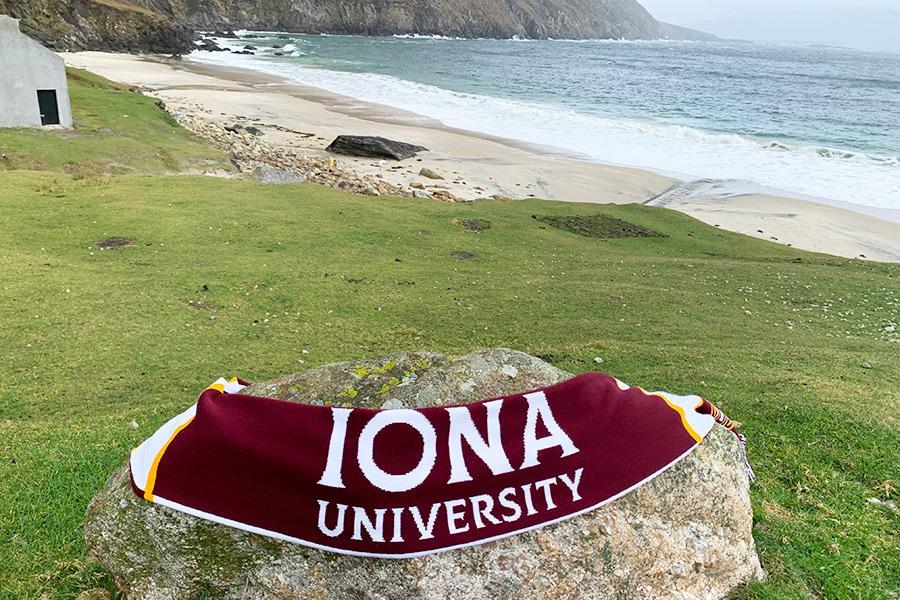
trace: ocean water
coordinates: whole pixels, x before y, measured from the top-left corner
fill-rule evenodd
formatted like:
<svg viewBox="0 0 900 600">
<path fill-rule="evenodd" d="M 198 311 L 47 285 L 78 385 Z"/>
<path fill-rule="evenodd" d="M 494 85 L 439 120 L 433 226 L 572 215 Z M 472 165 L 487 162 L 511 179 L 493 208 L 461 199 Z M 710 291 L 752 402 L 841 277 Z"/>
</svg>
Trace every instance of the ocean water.
<svg viewBox="0 0 900 600">
<path fill-rule="evenodd" d="M 266 37 L 218 42 L 236 48 L 248 43 L 260 48 L 255 56 L 199 52 L 191 55 L 198 60 L 251 68 L 369 102 L 392 106 L 438 119 L 446 125 L 560 148 L 599 162 L 646 168 L 687 179 L 708 178 L 879 208 L 900 209 L 900 56 L 838 48 L 746 43 L 480 40 L 410 37 L 381 38 L 258 34 Z"/>
</svg>

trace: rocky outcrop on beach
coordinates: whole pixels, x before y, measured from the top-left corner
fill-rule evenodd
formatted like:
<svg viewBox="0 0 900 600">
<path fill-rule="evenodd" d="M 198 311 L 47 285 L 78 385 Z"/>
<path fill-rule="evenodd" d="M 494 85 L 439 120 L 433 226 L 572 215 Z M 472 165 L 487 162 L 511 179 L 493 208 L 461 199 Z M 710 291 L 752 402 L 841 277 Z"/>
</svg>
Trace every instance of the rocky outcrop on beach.
<svg viewBox="0 0 900 600">
<path fill-rule="evenodd" d="M 226 527 L 146 502 L 131 491 L 127 463 L 116 472 L 88 506 L 84 528 L 86 542 L 94 557 L 108 569 L 121 592 L 135 600 L 205 597 L 253 599 L 274 598 L 486 598 L 725 598 L 741 585 L 764 576 L 754 547 L 748 485 L 738 441 L 729 431 L 717 426 L 702 445 L 670 470 L 613 503 L 558 524 L 483 545 L 405 560 L 381 560 L 332 554 Z M 251 386 L 245 393 L 320 405 L 355 389 L 352 405 L 373 408 L 415 408 L 474 401 L 554 384 L 572 376 L 533 356 L 506 349 L 491 349 L 453 359 L 438 353 L 401 353 L 378 360 L 327 365 Z"/>
<path fill-rule="evenodd" d="M 340 135 L 325 149 L 333 153 L 361 157 L 381 158 L 395 160 L 402 160 L 414 157 L 418 152 L 428 151 L 424 147 L 397 141 L 378 136 L 362 136 Z"/>
<path fill-rule="evenodd" d="M 193 49 L 194 31 L 187 25 L 146 7 L 124 0 L 0 0 L 0 13 L 19 19 L 22 32 L 55 50 L 64 51 L 93 50 L 115 52 L 138 52 L 172 54 L 186 53 Z"/>
<path fill-rule="evenodd" d="M 184 127 L 226 153 L 240 172 L 268 184 L 315 183 L 362 195 L 378 196 L 382 195 L 423 197 L 451 201 L 456 198 L 435 194 L 420 194 L 415 190 L 394 185 L 376 177 L 357 173 L 337 160 L 312 155 L 289 148 L 269 143 L 262 139 L 264 131 L 256 126 L 243 124 L 223 125 L 201 117 L 175 111 L 170 114 Z"/>
</svg>

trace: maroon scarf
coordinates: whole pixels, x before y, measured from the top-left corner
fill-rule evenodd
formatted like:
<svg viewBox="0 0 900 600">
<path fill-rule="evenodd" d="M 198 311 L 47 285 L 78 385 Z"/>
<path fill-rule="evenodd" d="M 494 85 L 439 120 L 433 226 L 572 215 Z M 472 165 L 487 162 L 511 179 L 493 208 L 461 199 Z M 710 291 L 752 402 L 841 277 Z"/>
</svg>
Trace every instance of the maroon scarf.
<svg viewBox="0 0 900 600">
<path fill-rule="evenodd" d="M 171 420 L 131 453 L 131 472 L 134 491 L 149 501 L 233 527 L 333 552 L 388 558 L 404 558 L 487 542 L 570 518 L 614 500 L 665 471 L 699 445 L 717 421 L 733 430 L 733 424 L 711 404 L 699 397 L 646 392 L 599 373 L 587 373 L 548 388 L 462 406 L 388 410 L 312 406 L 240 394 L 245 382 L 221 380 L 203 392 L 195 405 Z"/>
</svg>

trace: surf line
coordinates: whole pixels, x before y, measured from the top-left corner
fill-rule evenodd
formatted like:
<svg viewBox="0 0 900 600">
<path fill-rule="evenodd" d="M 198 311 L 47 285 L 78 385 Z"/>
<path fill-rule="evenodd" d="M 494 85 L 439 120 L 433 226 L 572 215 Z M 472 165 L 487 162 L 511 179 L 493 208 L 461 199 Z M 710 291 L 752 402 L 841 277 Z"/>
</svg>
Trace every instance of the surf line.
<svg viewBox="0 0 900 600">
<path fill-rule="evenodd" d="M 557 502 L 575 503 L 581 499 L 579 489 L 584 469 L 579 468 L 572 472 L 514 487 L 505 487 L 497 495 L 483 494 L 433 503 L 425 510 L 416 506 L 371 509 L 359 506 L 351 506 L 318 499 L 318 530 L 331 538 L 346 537 L 359 541 L 366 539 L 378 543 L 400 543 L 406 541 L 410 533 L 420 541 L 433 539 L 439 517 L 446 521 L 446 530 L 449 535 L 459 535 L 472 530 L 508 523 L 558 508 Z"/>
</svg>

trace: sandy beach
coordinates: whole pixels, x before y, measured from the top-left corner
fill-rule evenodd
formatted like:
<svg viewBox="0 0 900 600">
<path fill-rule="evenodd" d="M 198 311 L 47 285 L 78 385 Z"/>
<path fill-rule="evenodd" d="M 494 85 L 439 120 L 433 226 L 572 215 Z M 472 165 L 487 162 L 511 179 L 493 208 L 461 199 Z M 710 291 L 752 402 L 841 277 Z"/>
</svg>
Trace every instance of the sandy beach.
<svg viewBox="0 0 900 600">
<path fill-rule="evenodd" d="M 533 147 L 518 142 L 445 127 L 433 119 L 288 82 L 256 72 L 208 65 L 187 58 L 177 61 L 121 54 L 83 52 L 61 54 L 68 65 L 84 68 L 108 78 L 140 88 L 145 93 L 161 99 L 174 115 L 205 120 L 220 126 L 251 125 L 261 130 L 265 143 L 323 159 L 335 158 L 345 169 L 411 193 L 418 191 L 463 200 L 487 199 L 493 197 L 525 198 L 529 197 L 591 203 L 647 203 L 678 210 L 710 224 L 758 238 L 803 249 L 852 258 L 900 263 L 900 215 L 885 213 L 885 219 L 837 206 L 767 193 L 737 193 L 717 190 L 715 185 L 686 193 L 681 181 L 640 169 L 592 163 L 553 148 Z M 427 147 L 430 151 L 398 163 L 329 155 L 324 148 L 340 134 L 378 135 Z M 418 175 L 424 166 L 444 178 L 434 179 Z"/>
</svg>

